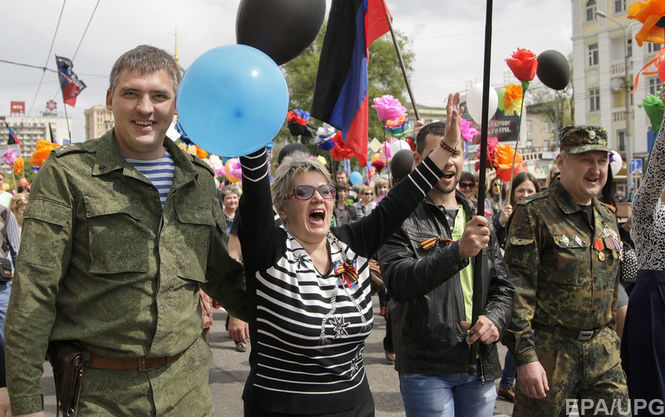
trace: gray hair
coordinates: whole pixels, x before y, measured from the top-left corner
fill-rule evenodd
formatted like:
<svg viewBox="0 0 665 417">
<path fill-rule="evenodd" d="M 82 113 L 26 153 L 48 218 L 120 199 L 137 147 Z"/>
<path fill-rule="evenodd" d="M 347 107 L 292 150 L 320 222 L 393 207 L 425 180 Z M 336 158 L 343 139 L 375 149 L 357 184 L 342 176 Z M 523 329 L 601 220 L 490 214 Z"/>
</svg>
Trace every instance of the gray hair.
<svg viewBox="0 0 665 417">
<path fill-rule="evenodd" d="M 319 173 L 324 176 L 327 182 L 331 184 L 332 180 L 329 171 L 322 165 L 317 160 L 311 159 L 309 155 L 302 152 L 296 152 L 283 159 L 275 173 L 274 180 L 271 185 L 273 203 L 278 209 L 287 200 L 292 186 L 293 180 L 300 174 L 311 171 Z"/>
<path fill-rule="evenodd" d="M 222 188 L 220 194 L 221 198 L 224 199 L 226 195 L 231 194 L 236 194 L 239 198 L 241 194 L 241 193 L 240 189 L 236 186 L 232 184 L 229 184 Z"/>
<path fill-rule="evenodd" d="M 109 90 L 112 94 L 117 85 L 119 78 L 121 72 L 126 69 L 131 71 L 136 70 L 142 75 L 151 74 L 162 70 L 166 70 L 172 80 L 174 91 L 177 91 L 181 76 L 182 70 L 175 61 L 173 57 L 163 50 L 149 45 L 140 45 L 135 48 L 126 52 L 117 59 L 111 71 L 109 81 Z"/>
</svg>

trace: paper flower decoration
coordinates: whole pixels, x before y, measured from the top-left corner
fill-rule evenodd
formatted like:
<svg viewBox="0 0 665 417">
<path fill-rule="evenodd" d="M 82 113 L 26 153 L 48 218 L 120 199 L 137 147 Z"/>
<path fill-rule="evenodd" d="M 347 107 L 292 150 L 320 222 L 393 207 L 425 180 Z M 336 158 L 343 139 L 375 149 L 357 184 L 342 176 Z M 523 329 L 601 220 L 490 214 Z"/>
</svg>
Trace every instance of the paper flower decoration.
<svg viewBox="0 0 665 417">
<path fill-rule="evenodd" d="M 24 169 L 25 165 L 25 162 L 23 157 L 18 157 L 12 165 L 14 170 L 15 175 L 19 175 L 23 174 Z"/>
<path fill-rule="evenodd" d="M 372 167 L 379 173 L 385 168 L 386 164 L 383 160 L 379 159 L 377 159 L 371 163 Z"/>
<path fill-rule="evenodd" d="M 517 84 L 510 84 L 506 85 L 503 93 L 503 103 L 504 111 L 503 109 L 505 115 L 521 115 L 522 97 L 522 86 Z"/>
<path fill-rule="evenodd" d="M 352 150 L 348 148 L 346 148 L 344 143 L 342 140 L 342 135 L 339 130 L 332 138 L 335 146 L 331 150 L 331 155 L 335 160 L 342 161 L 346 159 L 350 159 L 354 154 Z"/>
<path fill-rule="evenodd" d="M 644 1 L 637 1 L 630 5 L 627 11 L 627 18 L 637 20 L 643 23 L 641 30 L 636 34 L 635 38 L 639 46 L 642 46 L 643 42 L 665 43 L 665 28 L 658 25 L 659 21 L 665 16 L 665 3 L 661 0 L 648 0 Z"/>
<path fill-rule="evenodd" d="M 522 82 L 529 82 L 533 80 L 536 74 L 538 65 L 537 57 L 531 50 L 518 48 L 517 51 L 512 54 L 511 58 L 507 58 L 505 61 L 512 72 L 517 79 Z"/>
<path fill-rule="evenodd" d="M 6 151 L 1 158 L 2 162 L 8 165 L 13 165 L 17 158 L 17 152 L 14 148 L 13 150 Z"/>
<path fill-rule="evenodd" d="M 489 167 L 493 166 L 495 148 L 497 147 L 499 143 L 497 137 L 489 137 L 487 143 L 487 162 L 486 166 Z M 479 160 L 475 165 L 476 172 L 478 171 L 480 166 Z M 479 159 L 481 156 L 481 151 L 479 147 L 476 155 Z"/>
<path fill-rule="evenodd" d="M 309 123 L 310 113 L 306 111 L 299 109 L 294 109 L 296 110 L 289 111 L 286 118 L 287 122 L 294 122 L 299 124 L 303 126 L 307 125 Z"/>
<path fill-rule="evenodd" d="M 513 165 L 513 159 L 515 159 L 515 165 L 516 167 L 513 175 L 519 172 L 523 159 L 519 153 L 516 154 L 512 146 L 505 144 L 498 144 L 494 150 L 492 164 L 496 170 L 497 176 L 501 178 L 503 181 L 507 182 L 511 181 L 511 168 Z"/>
<path fill-rule="evenodd" d="M 372 106 L 372 108 L 376 109 L 379 120 L 385 122 L 391 119 L 400 118 L 398 117 L 406 116 L 408 110 L 401 104 L 399 100 L 395 98 L 391 95 L 385 95 L 381 97 L 373 99 L 374 103 Z"/>
<path fill-rule="evenodd" d="M 471 142 L 476 135 L 477 135 L 479 131 L 472 127 L 471 122 L 463 118 L 460 118 L 460 129 L 462 138 L 467 142 Z"/>
<path fill-rule="evenodd" d="M 408 132 L 409 124 L 407 116 L 401 116 L 396 118 L 392 119 L 386 121 L 385 126 L 385 130 L 395 137 L 400 138 L 404 137 Z"/>
<path fill-rule="evenodd" d="M 650 121 L 652 130 L 658 132 L 660 128 L 664 113 L 665 109 L 665 105 L 659 97 L 650 94 L 643 100 L 642 104 L 638 104 L 638 107 L 643 108 L 647 114 Z"/>
<path fill-rule="evenodd" d="M 29 163 L 34 167 L 41 167 L 50 154 L 52 150 L 56 148 L 60 145 L 47 141 L 40 139 L 37 140 L 36 148 L 32 155 L 29 159 Z"/>
</svg>

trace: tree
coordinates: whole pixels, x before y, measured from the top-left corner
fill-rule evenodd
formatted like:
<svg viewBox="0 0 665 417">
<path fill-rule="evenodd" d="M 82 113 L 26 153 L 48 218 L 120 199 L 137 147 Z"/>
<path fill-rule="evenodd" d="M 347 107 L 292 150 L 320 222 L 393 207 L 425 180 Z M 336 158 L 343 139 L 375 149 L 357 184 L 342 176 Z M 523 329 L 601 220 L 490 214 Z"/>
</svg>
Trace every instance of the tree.
<svg viewBox="0 0 665 417">
<path fill-rule="evenodd" d="M 384 135 L 383 122 L 380 121 L 371 107 L 372 99 L 386 94 L 390 94 L 399 99 L 405 105 L 406 86 L 401 72 L 393 43 L 389 33 L 374 41 L 370 47 L 368 72 L 369 88 L 368 95 L 370 104 L 369 113 L 369 139 L 376 137 L 383 141 Z M 309 110 L 311 106 L 319 59 L 327 24 L 324 24 L 315 41 L 298 57 L 282 66 L 287 82 L 290 96 L 289 109 L 300 109 Z M 397 31 L 396 36 L 402 55 L 405 66 L 409 73 L 413 70 L 412 63 L 415 57 L 410 41 L 406 35 Z M 276 139 L 281 142 L 293 142 L 293 137 L 285 126 Z M 328 156 L 328 152 L 312 148 L 313 154 Z"/>
</svg>

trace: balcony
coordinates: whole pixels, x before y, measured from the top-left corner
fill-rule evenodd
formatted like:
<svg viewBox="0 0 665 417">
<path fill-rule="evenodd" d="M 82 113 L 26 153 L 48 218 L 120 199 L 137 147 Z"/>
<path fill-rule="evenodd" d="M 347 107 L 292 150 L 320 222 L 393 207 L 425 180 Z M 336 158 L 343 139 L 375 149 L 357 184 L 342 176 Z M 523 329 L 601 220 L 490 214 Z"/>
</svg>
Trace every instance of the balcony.
<svg viewBox="0 0 665 417">
<path fill-rule="evenodd" d="M 610 64 L 610 77 L 613 77 L 624 76 L 625 72 L 625 63 L 622 59 L 621 61 L 615 61 Z"/>
</svg>

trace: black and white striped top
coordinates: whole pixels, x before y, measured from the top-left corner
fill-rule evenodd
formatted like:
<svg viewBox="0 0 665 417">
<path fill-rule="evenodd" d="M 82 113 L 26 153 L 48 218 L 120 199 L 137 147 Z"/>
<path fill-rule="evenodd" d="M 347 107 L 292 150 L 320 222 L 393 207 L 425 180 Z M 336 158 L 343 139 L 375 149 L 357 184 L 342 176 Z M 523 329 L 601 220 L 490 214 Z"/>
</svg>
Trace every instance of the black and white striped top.
<svg viewBox="0 0 665 417">
<path fill-rule="evenodd" d="M 327 237 L 332 269 L 323 275 L 317 271 L 309 255 L 285 229 L 274 226 L 268 172 L 269 166 L 264 149 L 241 159 L 243 171 L 243 197 L 240 204 L 239 238 L 242 246 L 249 300 L 249 315 L 251 335 L 250 374 L 246 383 L 243 398 L 252 407 L 279 413 L 311 414 L 340 412 L 358 405 L 370 395 L 362 358 L 365 340 L 373 326 L 368 260 L 403 222 L 443 174 L 428 157 L 408 176 L 409 180 L 402 180 L 372 213 L 358 222 L 331 229 Z M 334 273 L 334 265 L 345 261 L 354 264 L 360 278 L 355 286 L 344 285 L 342 278 Z"/>
</svg>

